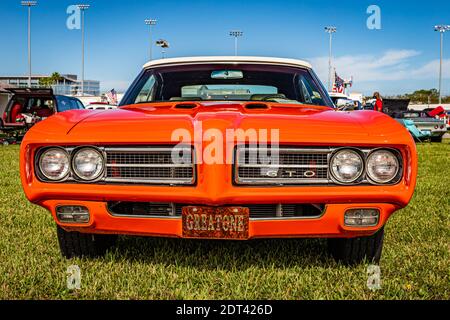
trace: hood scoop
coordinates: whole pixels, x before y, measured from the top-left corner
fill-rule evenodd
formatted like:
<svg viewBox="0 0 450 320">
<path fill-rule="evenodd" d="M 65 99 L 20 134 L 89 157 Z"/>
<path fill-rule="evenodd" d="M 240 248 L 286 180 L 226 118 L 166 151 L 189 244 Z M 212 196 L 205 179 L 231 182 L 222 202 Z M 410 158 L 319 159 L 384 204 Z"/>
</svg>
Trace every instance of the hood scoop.
<svg viewBox="0 0 450 320">
<path fill-rule="evenodd" d="M 193 109 L 198 107 L 199 105 L 195 103 L 179 103 L 175 105 L 172 107 L 175 109 Z"/>
<path fill-rule="evenodd" d="M 269 106 L 267 104 L 263 103 L 250 103 L 245 105 L 245 108 L 250 110 L 265 109 L 269 109 Z"/>
</svg>

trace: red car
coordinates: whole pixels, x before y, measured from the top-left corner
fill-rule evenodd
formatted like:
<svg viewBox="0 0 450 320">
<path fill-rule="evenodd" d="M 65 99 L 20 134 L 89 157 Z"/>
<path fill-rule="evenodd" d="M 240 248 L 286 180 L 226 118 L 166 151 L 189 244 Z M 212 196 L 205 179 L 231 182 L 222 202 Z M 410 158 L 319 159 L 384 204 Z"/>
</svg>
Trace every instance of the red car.
<svg viewBox="0 0 450 320">
<path fill-rule="evenodd" d="M 69 110 L 76 110 L 85 109 L 82 103 L 78 98 L 59 95 L 54 95 L 52 89 L 22 88 L 8 89 L 4 89 L 13 94 L 12 98 L 8 102 L 0 120 L 0 129 L 4 131 L 19 130 L 28 128 L 35 124 L 35 123 L 47 118 L 54 114 Z"/>
</svg>

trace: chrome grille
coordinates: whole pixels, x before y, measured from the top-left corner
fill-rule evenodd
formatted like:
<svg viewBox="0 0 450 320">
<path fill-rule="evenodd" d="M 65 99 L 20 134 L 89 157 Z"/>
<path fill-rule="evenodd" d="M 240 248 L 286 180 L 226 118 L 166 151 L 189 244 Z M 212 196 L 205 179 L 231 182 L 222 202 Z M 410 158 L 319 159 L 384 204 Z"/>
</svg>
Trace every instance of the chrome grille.
<svg viewBox="0 0 450 320">
<path fill-rule="evenodd" d="M 250 218 L 254 219 L 281 218 L 312 218 L 321 216 L 325 210 L 325 206 L 321 204 L 238 204 L 228 205 L 229 206 L 237 206 L 249 208 Z M 108 202 L 108 209 L 113 215 L 118 216 L 154 217 L 181 217 L 183 207 L 188 206 L 195 206 L 195 204 L 167 203 L 147 202 L 132 202 L 121 201 L 117 202 Z"/>
<path fill-rule="evenodd" d="M 248 205 L 243 205 L 249 208 L 251 218 L 272 218 L 276 217 L 280 218 L 299 217 L 317 217 L 321 216 L 324 211 L 324 205 L 318 204 L 252 204 Z"/>
<path fill-rule="evenodd" d="M 115 182 L 153 184 L 194 184 L 195 180 L 195 168 L 193 158 L 193 149 L 190 147 L 172 147 L 107 147 L 105 150 L 107 162 L 106 167 L 106 182 Z M 173 152 L 179 154 L 179 159 L 172 159 L 172 153 Z"/>
<path fill-rule="evenodd" d="M 328 170 L 329 156 L 332 151 L 330 148 L 307 148 L 279 147 L 278 152 L 274 152 L 270 148 L 262 148 L 246 147 L 242 146 L 236 148 L 235 181 L 238 184 L 317 184 L 329 182 L 329 175 Z"/>
<path fill-rule="evenodd" d="M 321 204 L 232 204 L 224 206 L 234 206 L 245 207 L 249 208 L 250 218 L 278 218 L 301 217 L 317 217 L 321 215 L 324 211 L 325 206 Z M 178 203 L 174 205 L 175 211 L 175 216 L 182 216 L 182 208 L 185 206 L 196 206 L 192 204 L 180 204 Z"/>
<path fill-rule="evenodd" d="M 122 164 L 130 164 L 130 163 L 138 165 L 141 164 L 172 164 L 171 155 L 170 153 L 140 153 L 110 152 L 108 155 L 108 159 L 109 163 Z"/>
<path fill-rule="evenodd" d="M 149 217 L 172 216 L 176 215 L 175 214 L 174 205 L 171 203 L 164 203 L 142 202 L 108 202 L 108 209 L 112 214 L 120 216 L 126 216 Z"/>
<path fill-rule="evenodd" d="M 305 174 L 311 174 L 307 172 L 312 170 L 310 169 L 314 169 L 314 174 L 320 177 L 324 177 L 326 180 L 328 168 L 303 168 L 291 167 L 296 170 L 292 170 L 280 168 L 276 178 L 287 179 L 306 179 L 304 180 L 311 179 L 306 177 L 305 178 Z M 239 178 L 252 178 L 260 176 L 261 174 L 265 174 L 267 171 L 261 172 L 261 168 L 247 167 L 239 167 Z"/>
</svg>

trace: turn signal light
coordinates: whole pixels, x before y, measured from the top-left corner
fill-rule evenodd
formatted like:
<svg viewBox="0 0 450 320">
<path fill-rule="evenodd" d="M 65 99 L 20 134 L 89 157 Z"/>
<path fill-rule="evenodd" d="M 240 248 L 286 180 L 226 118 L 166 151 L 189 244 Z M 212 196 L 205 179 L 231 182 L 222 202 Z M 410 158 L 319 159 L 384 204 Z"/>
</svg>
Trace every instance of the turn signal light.
<svg viewBox="0 0 450 320">
<path fill-rule="evenodd" d="M 58 206 L 56 209 L 56 214 L 58 221 L 65 223 L 88 223 L 90 219 L 89 209 L 83 206 L 73 206 L 69 205 L 67 206 Z"/>
<path fill-rule="evenodd" d="M 378 224 L 380 212 L 379 209 L 350 209 L 345 212 L 344 219 L 344 224 L 347 226 L 365 227 L 370 226 L 374 226 Z"/>
</svg>

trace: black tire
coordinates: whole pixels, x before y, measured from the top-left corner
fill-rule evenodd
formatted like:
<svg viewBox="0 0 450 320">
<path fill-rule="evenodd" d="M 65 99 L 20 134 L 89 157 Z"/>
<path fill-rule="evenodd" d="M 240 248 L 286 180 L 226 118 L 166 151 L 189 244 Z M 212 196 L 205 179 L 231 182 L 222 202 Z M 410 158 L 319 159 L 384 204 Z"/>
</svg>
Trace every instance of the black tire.
<svg viewBox="0 0 450 320">
<path fill-rule="evenodd" d="M 431 137 L 431 142 L 435 142 L 440 143 L 442 142 L 443 138 L 444 137 L 441 136 L 437 137 Z"/>
<path fill-rule="evenodd" d="M 107 250 L 113 246 L 117 240 L 117 236 L 115 235 L 90 234 L 77 232 L 70 232 L 66 231 L 59 226 L 57 226 L 57 235 L 61 253 L 65 258 L 84 257 L 94 258 L 105 254 Z"/>
<path fill-rule="evenodd" d="M 382 251 L 384 234 L 384 228 L 382 228 L 371 236 L 351 238 L 332 238 L 328 239 L 328 248 L 331 254 L 336 261 L 349 265 L 359 264 L 365 259 L 369 262 L 378 264 L 380 260 Z"/>
</svg>

